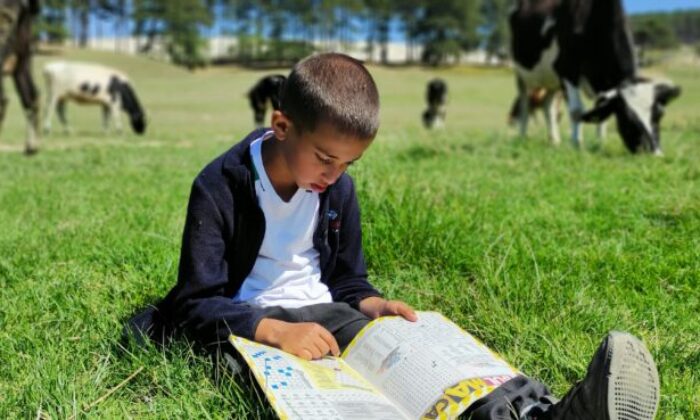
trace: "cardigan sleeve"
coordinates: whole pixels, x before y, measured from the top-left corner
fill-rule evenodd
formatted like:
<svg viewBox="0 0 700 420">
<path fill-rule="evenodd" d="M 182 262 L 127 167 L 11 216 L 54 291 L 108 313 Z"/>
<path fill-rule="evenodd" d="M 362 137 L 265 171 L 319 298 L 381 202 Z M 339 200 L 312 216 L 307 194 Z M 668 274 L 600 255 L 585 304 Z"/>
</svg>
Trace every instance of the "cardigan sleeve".
<svg viewBox="0 0 700 420">
<path fill-rule="evenodd" d="M 353 182 L 350 176 L 344 176 L 344 182 L 348 182 L 347 192 L 343 201 L 343 208 L 338 221 L 332 219 L 329 223 L 329 234 L 333 234 L 332 230 L 337 230 L 338 238 L 338 251 L 333 271 L 328 280 L 328 284 L 334 301 L 339 301 L 348 303 L 356 309 L 362 299 L 373 296 L 382 296 L 380 292 L 369 283 L 362 247 L 362 236 L 360 218 L 360 211 Z"/>
<path fill-rule="evenodd" d="M 232 290 L 229 281 L 229 268 L 226 256 L 227 250 L 227 238 L 232 237 L 233 224 L 226 221 L 224 211 L 233 211 L 233 200 L 230 195 L 225 200 L 218 196 L 215 200 L 207 187 L 204 172 L 195 181 L 191 190 L 183 236 L 177 285 L 171 292 L 173 321 L 189 335 L 204 345 L 224 341 L 231 333 L 253 340 L 257 326 L 262 316 L 262 309 L 245 303 L 234 303 L 233 297 L 238 290 Z"/>
</svg>

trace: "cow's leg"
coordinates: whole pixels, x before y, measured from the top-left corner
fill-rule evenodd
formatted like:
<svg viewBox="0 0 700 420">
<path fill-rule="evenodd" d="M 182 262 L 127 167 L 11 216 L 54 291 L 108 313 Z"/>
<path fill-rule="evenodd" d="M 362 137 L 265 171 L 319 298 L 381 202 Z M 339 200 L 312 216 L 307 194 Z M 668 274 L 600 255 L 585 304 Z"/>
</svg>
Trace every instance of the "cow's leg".
<svg viewBox="0 0 700 420">
<path fill-rule="evenodd" d="M 108 133 L 110 128 L 110 124 L 111 114 L 110 107 L 106 105 L 101 105 L 102 119 L 103 131 L 104 133 Z"/>
<path fill-rule="evenodd" d="M 56 107 L 55 105 L 57 115 L 62 126 L 65 134 L 72 134 L 72 130 L 68 124 L 66 113 L 66 105 L 67 99 L 61 99 L 56 102 Z"/>
<path fill-rule="evenodd" d="M 39 96 L 31 74 L 31 61 L 27 51 L 27 55 L 19 54 L 17 64 L 13 76 L 16 88 L 21 100 L 27 120 L 27 133 L 25 145 L 25 154 L 33 154 L 37 152 L 39 147 Z"/>
<path fill-rule="evenodd" d="M 4 122 L 8 101 L 5 95 L 4 88 L 0 75 L 0 132 L 1 130 Z"/>
<path fill-rule="evenodd" d="M 519 121 L 519 132 L 521 137 L 525 137 L 527 133 L 530 109 L 529 111 L 529 100 L 526 87 L 524 82 L 519 76 L 517 79 L 518 96 L 519 106 L 519 113 L 518 117 Z"/>
<path fill-rule="evenodd" d="M 111 118 L 114 126 L 118 134 L 124 134 L 123 128 L 120 111 L 121 106 L 119 102 L 116 101 L 111 103 L 110 110 Z"/>
<path fill-rule="evenodd" d="M 572 141 L 575 147 L 580 148 L 583 142 L 582 127 L 580 120 L 584 112 L 584 108 L 579 89 L 568 81 L 564 80 L 565 89 L 572 129 Z"/>
<path fill-rule="evenodd" d="M 561 141 L 558 123 L 556 104 L 556 90 L 548 90 L 543 102 L 543 111 L 546 121 L 549 140 L 555 145 L 559 145 Z"/>
<path fill-rule="evenodd" d="M 257 128 L 261 127 L 264 125 L 264 121 L 266 110 L 266 106 L 263 104 L 257 103 L 254 109 L 254 123 L 256 127 Z"/>
<path fill-rule="evenodd" d="M 43 126 L 43 130 L 45 134 L 50 134 L 52 129 L 52 124 L 53 114 L 57 105 L 57 98 L 54 92 L 49 90 L 46 101 L 45 106 L 45 113 Z"/>
<path fill-rule="evenodd" d="M 597 136 L 600 142 L 602 143 L 605 141 L 607 132 L 607 121 L 603 121 L 597 124 Z"/>
</svg>

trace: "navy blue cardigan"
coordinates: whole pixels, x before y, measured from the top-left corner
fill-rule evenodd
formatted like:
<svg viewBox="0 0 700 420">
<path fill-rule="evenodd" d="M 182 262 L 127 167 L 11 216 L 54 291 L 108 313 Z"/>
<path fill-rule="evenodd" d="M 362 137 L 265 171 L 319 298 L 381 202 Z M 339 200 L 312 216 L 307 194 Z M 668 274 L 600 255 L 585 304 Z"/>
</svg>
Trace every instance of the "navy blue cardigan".
<svg viewBox="0 0 700 420">
<path fill-rule="evenodd" d="M 262 308 L 244 303 L 234 303 L 232 299 L 254 266 L 265 233 L 265 220 L 256 198 L 249 143 L 263 135 L 264 130 L 256 130 L 239 143 L 206 166 L 193 182 L 183 236 L 177 285 L 169 293 L 159 306 L 160 311 L 172 325 L 200 343 L 206 345 L 225 341 L 231 333 L 253 340 L 258 323 L 262 318 Z M 313 242 L 320 255 L 321 281 L 327 285 L 334 301 L 345 302 L 356 308 L 360 301 L 368 296 L 382 296 L 368 281 L 365 262 L 363 257 L 359 208 L 352 179 L 348 174 L 344 174 L 320 196 L 319 223 L 314 233 Z"/>
</svg>

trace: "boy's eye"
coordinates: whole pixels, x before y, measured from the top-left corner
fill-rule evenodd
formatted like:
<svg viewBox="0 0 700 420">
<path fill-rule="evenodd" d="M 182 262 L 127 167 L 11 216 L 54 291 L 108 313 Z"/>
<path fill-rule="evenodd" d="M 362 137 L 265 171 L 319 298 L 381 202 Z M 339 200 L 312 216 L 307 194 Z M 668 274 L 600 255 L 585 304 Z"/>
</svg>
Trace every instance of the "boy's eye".
<svg viewBox="0 0 700 420">
<path fill-rule="evenodd" d="M 316 154 L 317 157 L 320 162 L 324 164 L 328 165 L 333 163 L 333 160 L 329 158 L 326 158 L 318 154 Z"/>
</svg>

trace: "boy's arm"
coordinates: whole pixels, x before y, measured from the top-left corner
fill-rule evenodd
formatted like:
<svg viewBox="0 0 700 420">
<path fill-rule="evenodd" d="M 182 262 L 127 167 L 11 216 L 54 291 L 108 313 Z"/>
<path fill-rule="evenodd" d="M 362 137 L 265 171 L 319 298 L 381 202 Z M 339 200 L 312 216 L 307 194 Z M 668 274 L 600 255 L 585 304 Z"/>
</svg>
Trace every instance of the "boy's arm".
<svg viewBox="0 0 700 420">
<path fill-rule="evenodd" d="M 201 343 L 208 344 L 215 342 L 225 341 L 231 333 L 250 339 L 254 338 L 255 330 L 262 315 L 262 310 L 247 304 L 235 304 L 232 299 L 237 290 L 232 290 L 229 281 L 229 269 L 226 257 L 226 245 L 224 238 L 230 238 L 233 234 L 232 219 L 233 201 L 230 197 L 216 201 L 200 176 L 194 182 L 191 193 L 183 236 L 177 286 L 171 291 L 166 300 L 170 305 L 169 310 L 175 324 Z M 231 212 L 224 211 L 230 204 Z"/>
</svg>

